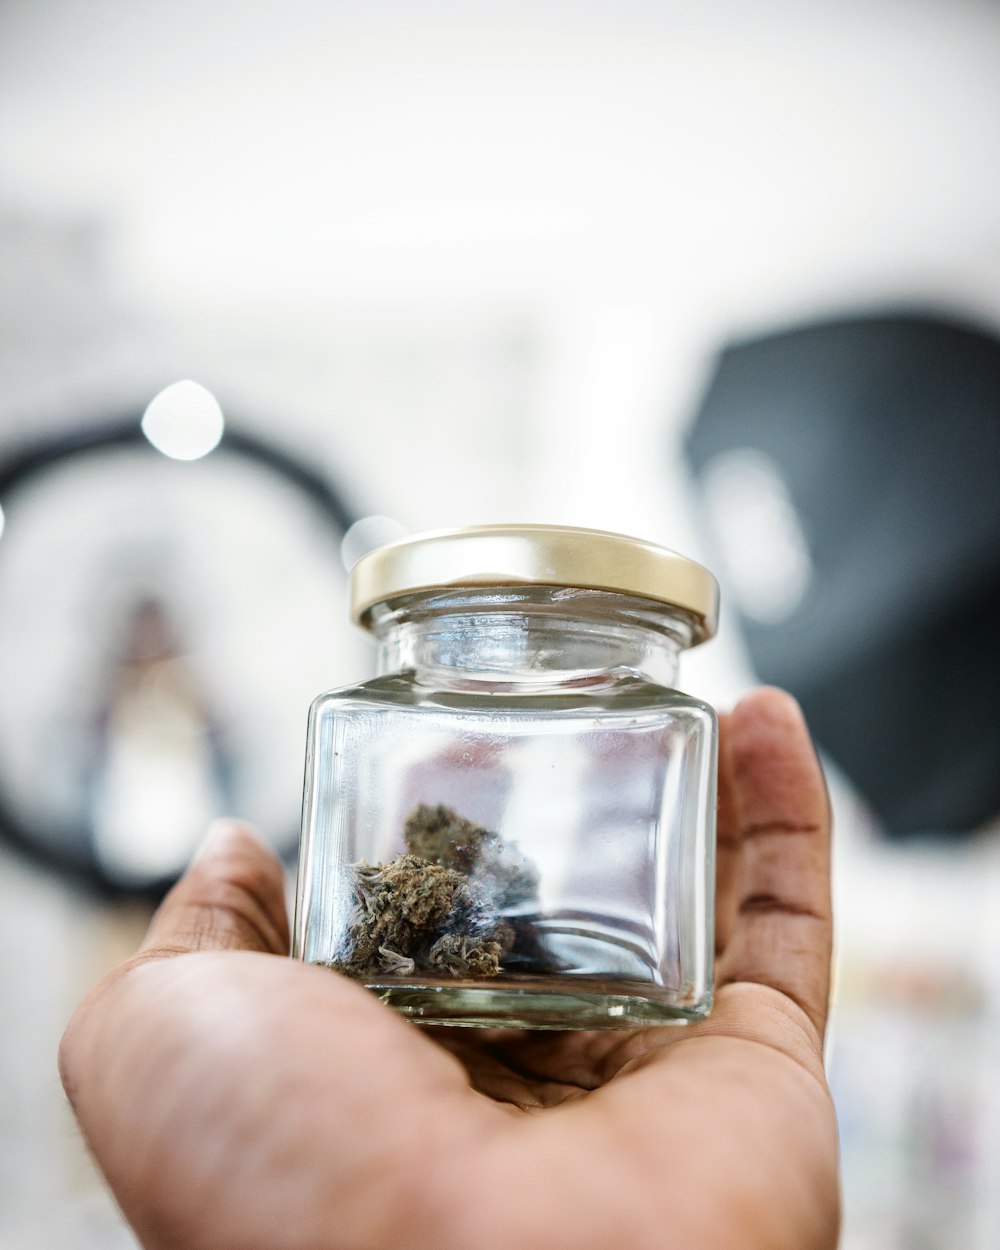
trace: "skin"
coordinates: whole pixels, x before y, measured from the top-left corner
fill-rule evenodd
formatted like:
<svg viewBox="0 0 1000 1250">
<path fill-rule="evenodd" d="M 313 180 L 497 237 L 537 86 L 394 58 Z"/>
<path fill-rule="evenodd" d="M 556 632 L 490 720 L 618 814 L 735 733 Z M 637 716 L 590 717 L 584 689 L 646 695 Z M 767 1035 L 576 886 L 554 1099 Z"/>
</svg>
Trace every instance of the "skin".
<svg viewBox="0 0 1000 1250">
<path fill-rule="evenodd" d="M 280 864 L 249 830 L 233 821 L 218 825 L 198 860 L 162 904 L 139 954 L 111 974 L 78 1008 L 59 1053 L 63 1082 L 91 1149 L 143 1246 L 160 1250 L 536 1250 L 672 1250 L 830 1250 L 838 1240 L 837 1127 L 822 1065 L 831 951 L 829 809 L 823 779 L 797 704 L 777 690 L 749 694 L 721 723 L 717 912 L 717 998 L 711 1017 L 695 1025 L 616 1032 L 543 1032 L 418 1028 L 344 977 L 290 960 Z"/>
</svg>

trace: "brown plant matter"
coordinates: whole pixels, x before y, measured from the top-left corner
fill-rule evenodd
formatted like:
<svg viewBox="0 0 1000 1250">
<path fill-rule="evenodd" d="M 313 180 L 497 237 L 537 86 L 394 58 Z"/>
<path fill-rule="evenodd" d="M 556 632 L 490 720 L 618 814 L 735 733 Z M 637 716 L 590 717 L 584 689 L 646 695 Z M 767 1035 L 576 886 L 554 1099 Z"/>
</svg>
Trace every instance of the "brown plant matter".
<svg viewBox="0 0 1000 1250">
<path fill-rule="evenodd" d="M 496 975 L 499 971 L 502 948 L 501 942 L 494 940 L 484 940 L 461 934 L 453 933 L 444 935 L 435 942 L 428 953 L 427 966 L 436 971 L 447 972 L 457 976 L 488 977 Z"/>
<path fill-rule="evenodd" d="M 385 864 L 353 864 L 354 906 L 349 925 L 349 954 L 340 966 L 356 977 L 387 972 L 410 972 L 416 965 L 416 958 L 453 924 L 459 923 L 475 910 L 467 879 L 457 871 L 433 864 L 414 855 L 404 854 Z"/>
<path fill-rule="evenodd" d="M 406 820 L 404 836 L 408 851 L 436 864 L 456 869 L 482 885 L 496 907 L 508 908 L 537 897 L 539 880 L 537 870 L 519 851 L 516 844 L 506 842 L 497 834 L 461 817 L 446 805 L 420 804 Z"/>
<path fill-rule="evenodd" d="M 517 926 L 504 919 L 503 910 L 537 897 L 538 871 L 495 833 L 466 820 L 446 806 L 421 804 L 410 815 L 403 830 L 407 851 L 385 864 L 358 863 L 352 866 L 354 903 L 342 956 L 333 962 L 338 969 L 363 980 L 394 974 L 406 976 L 418 971 L 462 977 L 486 978 L 498 975 L 504 958 L 518 946 Z"/>
</svg>

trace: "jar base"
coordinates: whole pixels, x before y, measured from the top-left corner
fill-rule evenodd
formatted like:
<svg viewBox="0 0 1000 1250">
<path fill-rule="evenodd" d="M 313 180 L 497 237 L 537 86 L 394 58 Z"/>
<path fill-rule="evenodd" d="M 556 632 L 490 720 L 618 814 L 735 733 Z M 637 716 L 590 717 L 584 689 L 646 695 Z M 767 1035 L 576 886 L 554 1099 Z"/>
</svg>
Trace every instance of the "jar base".
<svg viewBox="0 0 1000 1250">
<path fill-rule="evenodd" d="M 629 993 L 600 992 L 536 986 L 474 987 L 448 985 L 419 987 L 369 984 L 368 988 L 399 1013 L 419 1024 L 476 1027 L 564 1030 L 634 1029 L 640 1027 L 684 1024 L 704 1017 L 710 1008 L 710 1000 L 690 1007 L 671 1004 L 644 996 L 643 989 Z"/>
</svg>

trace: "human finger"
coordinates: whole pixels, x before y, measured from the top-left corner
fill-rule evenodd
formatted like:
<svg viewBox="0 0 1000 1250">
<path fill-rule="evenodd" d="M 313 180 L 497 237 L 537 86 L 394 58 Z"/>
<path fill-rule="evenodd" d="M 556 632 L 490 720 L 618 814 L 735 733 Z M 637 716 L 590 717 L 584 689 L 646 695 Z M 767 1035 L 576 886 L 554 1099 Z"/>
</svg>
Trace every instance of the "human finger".
<svg viewBox="0 0 1000 1250">
<path fill-rule="evenodd" d="M 214 822 L 192 865 L 164 899 L 153 918 L 140 952 L 146 956 L 207 950 L 249 950 L 275 954 L 288 954 L 289 932 L 284 896 L 284 876 L 281 862 L 246 824 L 228 819 Z"/>
<path fill-rule="evenodd" d="M 745 697 L 732 712 L 728 726 L 733 795 L 738 811 L 739 879 L 734 927 L 718 965 L 719 984 L 746 981 L 772 986 L 802 1007 L 821 1038 L 825 1028 L 829 993 L 832 932 L 830 885 L 830 812 L 824 779 L 801 711 L 789 694 L 765 687 Z"/>
</svg>

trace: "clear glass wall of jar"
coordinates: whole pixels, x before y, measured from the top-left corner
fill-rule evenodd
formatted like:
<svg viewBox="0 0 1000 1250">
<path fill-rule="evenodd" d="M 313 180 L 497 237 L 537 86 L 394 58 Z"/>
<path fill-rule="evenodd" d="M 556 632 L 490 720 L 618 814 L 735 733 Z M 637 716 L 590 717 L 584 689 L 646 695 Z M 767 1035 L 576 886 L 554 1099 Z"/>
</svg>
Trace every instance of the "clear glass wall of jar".
<svg viewBox="0 0 1000 1250">
<path fill-rule="evenodd" d="M 369 682 L 320 696 L 311 709 L 293 954 L 359 979 L 400 1012 L 423 1022 L 568 1028 L 628 1027 L 700 1017 L 710 1008 L 712 979 L 716 718 L 710 706 L 675 689 L 679 652 L 711 631 L 706 614 L 636 593 L 554 584 L 488 584 L 502 572 L 470 566 L 467 585 L 405 589 L 412 576 L 388 578 L 387 596 L 359 612 L 378 642 L 378 676 Z M 588 531 L 536 530 L 569 542 Z"/>
</svg>

